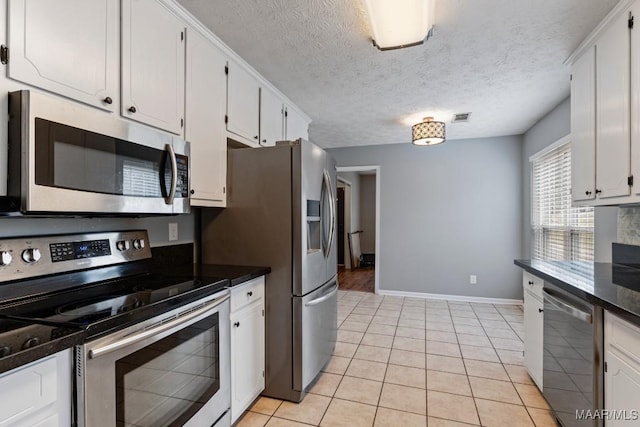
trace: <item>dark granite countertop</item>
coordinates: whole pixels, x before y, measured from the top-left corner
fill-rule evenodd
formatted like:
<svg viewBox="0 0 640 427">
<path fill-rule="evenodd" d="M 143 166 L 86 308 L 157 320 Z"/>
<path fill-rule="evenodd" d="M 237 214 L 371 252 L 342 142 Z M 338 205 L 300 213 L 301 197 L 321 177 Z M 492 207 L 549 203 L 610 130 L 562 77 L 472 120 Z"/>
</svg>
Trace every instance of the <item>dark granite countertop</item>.
<svg viewBox="0 0 640 427">
<path fill-rule="evenodd" d="M 271 267 L 247 266 L 232 265 L 210 264 L 194 264 L 194 275 L 202 281 L 212 280 L 210 278 L 221 278 L 229 280 L 231 287 L 238 285 L 250 280 L 267 274 L 271 272 Z"/>
<path fill-rule="evenodd" d="M 79 328 L 59 327 L 38 324 L 30 321 L 17 321 L 4 319 L 0 319 L 0 327 L 3 331 L 0 335 L 0 346 L 6 346 L 10 348 L 12 352 L 8 355 L 0 358 L 0 374 L 48 356 L 84 343 L 85 339 L 85 331 Z M 15 344 L 20 344 L 30 336 L 50 337 L 47 341 L 29 348 L 22 350 Z"/>
<path fill-rule="evenodd" d="M 570 293 L 602 307 L 631 322 L 640 326 L 640 270 L 627 265 L 612 263 L 599 263 L 568 261 L 514 260 L 514 264 L 536 276 L 556 285 Z"/>
</svg>

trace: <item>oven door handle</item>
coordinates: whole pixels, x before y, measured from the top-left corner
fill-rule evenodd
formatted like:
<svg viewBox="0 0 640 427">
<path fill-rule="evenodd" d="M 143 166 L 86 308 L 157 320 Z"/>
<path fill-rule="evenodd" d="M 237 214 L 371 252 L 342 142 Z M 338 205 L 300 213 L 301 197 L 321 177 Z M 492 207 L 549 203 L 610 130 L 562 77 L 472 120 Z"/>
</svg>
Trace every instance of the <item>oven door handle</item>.
<svg viewBox="0 0 640 427">
<path fill-rule="evenodd" d="M 122 348 L 136 343 L 163 332 L 173 329 L 179 330 L 182 326 L 196 318 L 208 313 L 228 299 L 228 294 L 223 297 L 215 299 L 205 304 L 204 306 L 189 313 L 178 317 L 174 319 L 138 333 L 133 334 L 115 342 L 88 351 L 89 358 L 94 359 L 113 352 Z"/>
<path fill-rule="evenodd" d="M 552 295 L 550 293 L 543 289 L 543 293 L 544 301 L 550 304 L 557 309 L 573 317 L 581 320 L 590 324 L 592 323 L 592 314 L 584 311 L 564 301 L 559 298 Z"/>
</svg>

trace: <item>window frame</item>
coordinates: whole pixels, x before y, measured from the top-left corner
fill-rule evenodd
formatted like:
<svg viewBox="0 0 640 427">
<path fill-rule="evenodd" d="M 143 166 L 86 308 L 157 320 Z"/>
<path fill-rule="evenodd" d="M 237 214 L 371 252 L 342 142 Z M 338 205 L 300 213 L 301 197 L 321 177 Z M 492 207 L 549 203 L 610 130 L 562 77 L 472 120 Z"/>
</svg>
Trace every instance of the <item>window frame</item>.
<svg viewBox="0 0 640 427">
<path fill-rule="evenodd" d="M 569 190 L 570 208 L 589 209 L 591 227 L 577 227 L 569 225 L 558 226 L 541 224 L 537 225 L 539 215 L 535 176 L 535 162 L 539 161 L 545 157 L 567 146 L 571 154 L 571 139 L 569 134 L 546 147 L 529 157 L 530 175 L 530 219 L 528 224 L 530 236 L 530 249 L 531 259 L 552 260 L 564 260 L 593 262 L 595 254 L 594 243 L 594 228 L 593 207 L 573 206 L 570 191 L 572 181 L 569 181 Z M 545 250 L 544 243 L 542 248 L 537 247 L 540 243 L 553 237 L 555 245 L 562 241 L 561 258 L 555 257 Z M 580 239 L 591 240 L 591 246 L 578 244 Z M 576 237 L 584 234 L 587 233 L 586 237 Z M 569 180 L 571 180 L 571 175 L 569 169 Z M 557 235 L 551 236 L 554 232 Z"/>
</svg>

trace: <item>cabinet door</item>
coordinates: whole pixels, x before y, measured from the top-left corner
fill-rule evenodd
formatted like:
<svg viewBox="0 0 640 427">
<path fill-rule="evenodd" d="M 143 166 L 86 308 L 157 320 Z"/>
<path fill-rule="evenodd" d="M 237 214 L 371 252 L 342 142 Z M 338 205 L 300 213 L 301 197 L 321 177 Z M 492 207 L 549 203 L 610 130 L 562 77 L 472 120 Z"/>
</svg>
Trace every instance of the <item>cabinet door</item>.
<svg viewBox="0 0 640 427">
<path fill-rule="evenodd" d="M 184 105 L 185 53 L 184 35 L 185 29 L 182 22 L 157 0 L 122 0 L 122 99 L 121 112 L 123 116 L 176 134 L 182 134 Z"/>
<path fill-rule="evenodd" d="M 232 372 L 231 387 L 232 395 L 231 406 L 232 422 L 236 420 L 264 388 L 264 327 L 263 304 L 261 300 L 231 315 L 231 348 Z"/>
<path fill-rule="evenodd" d="M 591 48 L 572 65 L 571 94 L 571 179 L 572 201 L 590 200 L 596 198 L 595 185 L 596 173 L 595 169 L 596 143 L 596 102 L 595 93 L 596 89 L 595 68 L 595 48 Z"/>
<path fill-rule="evenodd" d="M 117 32 L 119 19 L 116 2 L 109 0 L 88 0 L 84 1 L 70 0 L 11 0 L 8 4 L 10 61 L 8 65 L 8 77 L 15 79 L 106 110 L 113 111 L 118 90 L 118 71 L 117 66 L 118 44 Z"/>
<path fill-rule="evenodd" d="M 195 31 L 188 31 L 187 36 L 187 62 L 185 139 L 191 143 L 191 206 L 224 206 L 226 198 L 226 134 L 224 119 L 226 107 L 226 77 L 225 72 L 226 58 L 219 49 Z"/>
<path fill-rule="evenodd" d="M 640 33 L 637 28 L 631 32 L 631 102 L 631 173 L 636 180 L 640 179 L 640 50 Z M 640 194 L 640 181 L 633 188 L 633 194 Z M 635 12 L 640 11 L 640 3 L 635 2 L 633 7 Z"/>
<path fill-rule="evenodd" d="M 531 377 L 542 391 L 543 363 L 543 304 L 532 296 L 525 287 L 524 298 L 524 330 L 525 334 L 524 349 L 525 365 Z"/>
<path fill-rule="evenodd" d="M 228 88 L 227 111 L 228 120 L 227 125 L 227 130 L 245 139 L 251 143 L 258 144 L 259 140 L 259 123 L 260 87 L 258 81 L 251 75 L 241 67 L 230 61 L 228 72 Z"/>
<path fill-rule="evenodd" d="M 630 103 L 630 39 L 627 14 L 621 14 L 600 37 L 596 46 L 596 97 L 597 101 L 596 114 L 596 185 L 599 198 L 604 198 L 628 195 L 630 191 L 627 181 L 630 171 L 630 119 L 629 115 Z"/>
<path fill-rule="evenodd" d="M 285 108 L 286 132 L 286 140 L 295 140 L 299 138 L 309 140 L 308 126 L 309 124 L 306 119 L 293 108 Z"/>
<path fill-rule="evenodd" d="M 284 125 L 283 104 L 282 100 L 273 92 L 269 88 L 262 87 L 260 90 L 260 145 L 267 146 L 273 146 L 278 141 L 283 140 L 283 129 Z"/>
<path fill-rule="evenodd" d="M 605 356 L 607 363 L 607 371 L 605 375 L 604 393 L 605 403 L 605 408 L 612 410 L 627 410 L 630 417 L 631 415 L 630 410 L 638 410 L 638 396 L 640 396 L 640 366 L 629 363 L 621 356 L 611 351 L 607 351 Z M 640 421 L 631 422 L 628 420 L 607 419 L 607 426 L 636 426 L 640 425 Z"/>
<path fill-rule="evenodd" d="M 605 374 L 604 385 L 604 407 L 610 410 L 626 411 L 626 415 L 631 416 L 631 410 L 638 410 L 638 396 L 640 396 L 640 328 L 627 322 L 608 312 L 605 312 L 604 345 Z M 617 420 L 612 418 L 607 420 L 606 426 L 640 426 L 640 420 Z"/>
</svg>

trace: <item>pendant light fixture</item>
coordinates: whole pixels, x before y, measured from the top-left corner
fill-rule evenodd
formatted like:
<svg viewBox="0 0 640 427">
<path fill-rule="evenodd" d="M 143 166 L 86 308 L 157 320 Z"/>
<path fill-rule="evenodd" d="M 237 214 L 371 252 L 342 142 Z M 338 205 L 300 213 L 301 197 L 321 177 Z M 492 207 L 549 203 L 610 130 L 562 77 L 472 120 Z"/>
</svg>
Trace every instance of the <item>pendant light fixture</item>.
<svg viewBox="0 0 640 427">
<path fill-rule="evenodd" d="M 422 44 L 432 33 L 434 14 L 434 0 L 364 0 L 371 27 L 374 46 L 381 50 L 397 49 Z"/>
<path fill-rule="evenodd" d="M 433 121 L 433 117 L 425 117 L 422 122 L 412 126 L 412 141 L 414 145 L 425 146 L 440 144 L 445 141 L 445 122 Z"/>
</svg>

